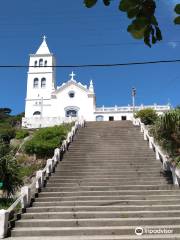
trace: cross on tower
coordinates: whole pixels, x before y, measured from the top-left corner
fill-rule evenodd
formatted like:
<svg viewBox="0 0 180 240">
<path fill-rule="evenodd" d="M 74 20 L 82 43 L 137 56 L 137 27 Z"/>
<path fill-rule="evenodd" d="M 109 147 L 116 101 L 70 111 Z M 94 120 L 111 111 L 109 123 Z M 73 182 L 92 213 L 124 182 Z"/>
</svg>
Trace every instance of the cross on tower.
<svg viewBox="0 0 180 240">
<path fill-rule="evenodd" d="M 73 70 L 71 74 L 68 75 L 71 77 L 71 80 L 76 80 L 73 78 L 77 75 L 75 74 L 74 74 Z"/>
</svg>

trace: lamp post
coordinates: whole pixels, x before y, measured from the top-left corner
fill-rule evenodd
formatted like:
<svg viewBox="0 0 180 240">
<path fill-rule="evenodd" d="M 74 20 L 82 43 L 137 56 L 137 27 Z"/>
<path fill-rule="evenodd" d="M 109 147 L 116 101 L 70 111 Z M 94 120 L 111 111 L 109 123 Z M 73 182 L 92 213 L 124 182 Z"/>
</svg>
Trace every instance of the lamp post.
<svg viewBox="0 0 180 240">
<path fill-rule="evenodd" d="M 135 98 L 136 94 L 136 90 L 133 86 L 132 91 L 132 100 L 133 112 L 133 116 L 134 118 L 135 110 Z"/>
</svg>

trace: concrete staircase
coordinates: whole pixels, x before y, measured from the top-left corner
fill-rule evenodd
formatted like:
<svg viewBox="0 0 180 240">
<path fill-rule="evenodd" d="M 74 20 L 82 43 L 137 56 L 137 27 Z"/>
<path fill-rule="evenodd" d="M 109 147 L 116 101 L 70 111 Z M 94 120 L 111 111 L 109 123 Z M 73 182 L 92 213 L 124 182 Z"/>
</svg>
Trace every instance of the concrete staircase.
<svg viewBox="0 0 180 240">
<path fill-rule="evenodd" d="M 16 222 L 15 227 L 12 231 L 12 238 L 24 237 L 38 237 L 36 239 L 52 239 L 71 240 L 82 240 L 140 239 L 180 239 L 180 191 L 171 184 L 171 178 L 167 176 L 161 169 L 161 164 L 155 158 L 153 151 L 149 149 L 147 143 L 143 138 L 138 128 L 133 126 L 131 122 L 127 121 L 122 121 L 118 122 L 89 122 L 85 128 L 80 130 L 61 163 L 59 163 L 54 174 L 50 178 L 46 186 L 36 199 L 32 207 L 27 210 L 20 220 Z M 149 229 L 158 230 L 160 229 L 170 231 L 166 234 L 147 234 L 145 233 L 141 236 L 136 236 L 135 231 L 136 227 L 145 227 L 144 232 Z"/>
</svg>

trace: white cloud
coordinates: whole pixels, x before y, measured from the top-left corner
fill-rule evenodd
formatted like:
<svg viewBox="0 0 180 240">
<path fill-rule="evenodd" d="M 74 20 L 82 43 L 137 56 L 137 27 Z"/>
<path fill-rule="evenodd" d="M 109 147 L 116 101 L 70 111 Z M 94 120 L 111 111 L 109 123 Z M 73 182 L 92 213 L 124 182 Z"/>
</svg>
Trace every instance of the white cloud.
<svg viewBox="0 0 180 240">
<path fill-rule="evenodd" d="M 172 48 L 175 49 L 178 45 L 178 43 L 174 41 L 170 41 L 169 43 L 168 41 L 168 45 Z"/>
</svg>

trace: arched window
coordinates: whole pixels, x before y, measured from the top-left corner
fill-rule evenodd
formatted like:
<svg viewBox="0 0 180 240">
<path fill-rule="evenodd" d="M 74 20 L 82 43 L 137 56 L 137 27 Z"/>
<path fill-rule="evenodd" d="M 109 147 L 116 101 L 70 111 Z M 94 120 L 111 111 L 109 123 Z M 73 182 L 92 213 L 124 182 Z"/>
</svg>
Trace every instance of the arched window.
<svg viewBox="0 0 180 240">
<path fill-rule="evenodd" d="M 41 112 L 39 111 L 35 111 L 33 114 L 33 116 L 40 116 L 41 114 Z"/>
<path fill-rule="evenodd" d="M 46 86 L 46 78 L 42 78 L 41 81 L 41 88 L 45 88 Z"/>
<path fill-rule="evenodd" d="M 47 60 L 45 60 L 44 65 L 46 68 L 47 66 Z"/>
<path fill-rule="evenodd" d="M 37 61 L 34 62 L 34 67 L 37 67 Z"/>
<path fill-rule="evenodd" d="M 39 59 L 39 67 L 42 67 L 43 65 L 43 59 Z"/>
<path fill-rule="evenodd" d="M 33 86 L 34 88 L 38 88 L 39 82 L 38 78 L 34 78 Z"/>
</svg>

